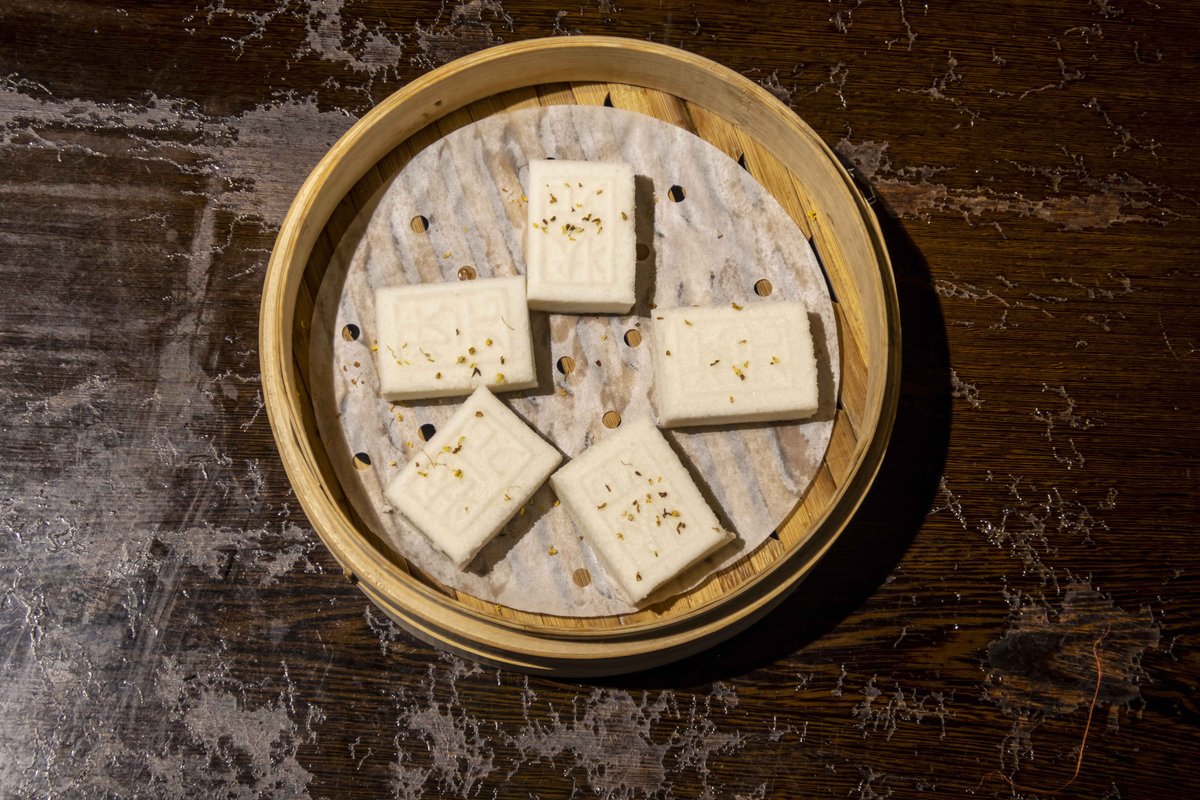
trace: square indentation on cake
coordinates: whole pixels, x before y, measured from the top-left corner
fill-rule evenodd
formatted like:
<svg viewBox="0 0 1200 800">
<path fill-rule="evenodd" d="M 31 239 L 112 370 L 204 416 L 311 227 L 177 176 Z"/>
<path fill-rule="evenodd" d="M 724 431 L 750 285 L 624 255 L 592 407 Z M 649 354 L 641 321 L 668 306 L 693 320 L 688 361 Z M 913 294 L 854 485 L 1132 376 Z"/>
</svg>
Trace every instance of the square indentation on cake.
<svg viewBox="0 0 1200 800">
<path fill-rule="evenodd" d="M 561 460 L 561 454 L 484 387 L 479 387 L 389 483 L 385 495 L 395 510 L 399 511 L 459 568 L 465 567 L 502 528 L 545 481 Z"/>
<path fill-rule="evenodd" d="M 530 163 L 527 182 L 528 224 L 526 231 L 527 291 L 530 308 L 571 313 L 626 313 L 635 302 L 636 248 L 634 212 L 634 171 L 629 163 L 552 160 L 536 160 Z"/>
<path fill-rule="evenodd" d="M 802 301 L 767 301 L 740 305 L 655 309 L 652 316 L 655 405 L 663 427 L 790 420 L 811 417 L 818 409 L 817 367 L 807 310 Z"/>
<path fill-rule="evenodd" d="M 398 400 L 465 395 L 482 385 L 501 392 L 535 387 L 536 379 L 524 276 L 445 283 L 411 285 L 376 289 L 374 342 L 381 392 L 385 399 Z"/>
<path fill-rule="evenodd" d="M 661 586 L 733 539 L 733 534 L 724 529 L 670 444 L 649 418 L 622 424 L 620 428 L 579 455 L 551 476 L 551 485 L 615 583 L 632 603 L 639 603 Z"/>
</svg>

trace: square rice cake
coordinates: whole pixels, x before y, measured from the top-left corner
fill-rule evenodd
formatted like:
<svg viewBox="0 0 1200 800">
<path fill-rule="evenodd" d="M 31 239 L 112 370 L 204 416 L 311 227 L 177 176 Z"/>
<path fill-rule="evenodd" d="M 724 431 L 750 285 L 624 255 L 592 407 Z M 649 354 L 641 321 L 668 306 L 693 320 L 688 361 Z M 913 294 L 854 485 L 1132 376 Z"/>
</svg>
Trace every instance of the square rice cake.
<svg viewBox="0 0 1200 800">
<path fill-rule="evenodd" d="M 623 423 L 617 431 L 590 447 L 551 476 L 551 485 L 618 587 L 632 603 L 639 603 L 658 588 L 735 538 L 723 528 L 669 442 L 647 417 L 632 423 Z"/>
<path fill-rule="evenodd" d="M 376 360 L 383 398 L 397 400 L 466 395 L 482 384 L 500 392 L 535 387 L 536 378 L 524 276 L 509 277 L 383 288 L 375 290 L 375 336 Z"/>
<path fill-rule="evenodd" d="M 552 160 L 536 160 L 530 163 L 528 175 L 528 225 L 526 230 L 527 294 L 530 308 L 570 313 L 627 313 L 635 302 L 636 249 L 634 211 L 634 172 L 629 163 Z"/>
<path fill-rule="evenodd" d="M 655 309 L 652 316 L 655 405 L 663 427 L 804 419 L 818 411 L 817 367 L 807 311 L 802 301 L 767 301 L 742 305 Z"/>
<path fill-rule="evenodd" d="M 459 568 L 463 568 L 491 541 L 561 462 L 561 454 L 484 387 L 479 387 L 460 407 L 387 486 L 385 494 L 394 509 L 401 513 Z"/>
</svg>

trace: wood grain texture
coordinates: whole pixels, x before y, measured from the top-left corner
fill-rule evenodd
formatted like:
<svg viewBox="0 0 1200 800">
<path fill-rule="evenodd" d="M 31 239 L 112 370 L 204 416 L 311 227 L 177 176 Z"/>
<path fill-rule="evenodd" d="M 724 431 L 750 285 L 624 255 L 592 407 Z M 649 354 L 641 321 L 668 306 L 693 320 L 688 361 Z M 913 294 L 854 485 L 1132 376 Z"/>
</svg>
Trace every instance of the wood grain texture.
<svg viewBox="0 0 1200 800">
<path fill-rule="evenodd" d="M 1200 114 L 1195 48 L 1200 12 L 1188 4 L 1050 2 L 922 4 L 888 2 L 587 4 L 560 8 L 535 1 L 114 4 L 14 2 L 0 13 L 0 372 L 0 797 L 582 798 L 1015 796 L 999 774 L 1040 789 L 1060 785 L 1073 771 L 1096 673 L 1091 646 L 1101 641 L 1102 687 L 1079 778 L 1057 797 L 1191 797 L 1200 791 L 1187 757 L 1197 750 L 1198 628 L 1197 330 L 1200 163 L 1193 141 Z M 900 410 L 888 459 L 848 532 L 779 609 L 734 640 L 667 670 L 590 682 L 530 678 L 438 654 L 392 625 L 347 582 L 291 496 L 262 408 L 255 326 L 266 259 L 291 197 L 328 146 L 374 104 L 450 58 L 495 44 L 570 32 L 618 34 L 678 46 L 724 63 L 780 96 L 848 162 L 883 221 L 900 291 L 905 363 Z"/>
</svg>

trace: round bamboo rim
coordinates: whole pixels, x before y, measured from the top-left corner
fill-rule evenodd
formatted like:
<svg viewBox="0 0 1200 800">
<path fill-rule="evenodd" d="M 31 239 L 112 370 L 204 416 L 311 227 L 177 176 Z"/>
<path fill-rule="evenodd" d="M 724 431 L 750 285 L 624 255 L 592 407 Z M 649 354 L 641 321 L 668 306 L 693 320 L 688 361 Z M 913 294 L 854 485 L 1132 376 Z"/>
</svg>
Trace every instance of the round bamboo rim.
<svg viewBox="0 0 1200 800">
<path fill-rule="evenodd" d="M 339 139 L 304 182 L 282 223 L 268 266 L 260 312 L 260 353 L 265 404 L 280 455 L 299 502 L 323 542 L 364 593 L 395 621 L 428 643 L 489 663 L 527 671 L 567 675 L 610 674 L 655 666 L 695 653 L 741 630 L 781 601 L 835 541 L 864 497 L 883 459 L 895 412 L 898 391 L 900 330 L 895 287 L 884 239 L 871 209 L 827 145 L 782 103 L 753 82 L 704 58 L 662 45 L 618 38 L 581 36 L 512 43 L 464 57 L 422 76 L 378 105 Z M 579 618 L 532 614 L 498 606 L 441 587 L 393 553 L 359 522 L 341 489 L 317 431 L 307 383 L 309 331 L 313 302 L 336 242 L 367 198 L 419 150 L 456 128 L 497 112 L 560 103 L 605 104 L 649 114 L 693 131 L 739 161 L 771 192 L 806 234 L 822 260 L 833 298 L 841 348 L 841 389 L 831 442 L 820 472 L 785 525 L 753 553 L 686 594 L 621 617 Z"/>
</svg>

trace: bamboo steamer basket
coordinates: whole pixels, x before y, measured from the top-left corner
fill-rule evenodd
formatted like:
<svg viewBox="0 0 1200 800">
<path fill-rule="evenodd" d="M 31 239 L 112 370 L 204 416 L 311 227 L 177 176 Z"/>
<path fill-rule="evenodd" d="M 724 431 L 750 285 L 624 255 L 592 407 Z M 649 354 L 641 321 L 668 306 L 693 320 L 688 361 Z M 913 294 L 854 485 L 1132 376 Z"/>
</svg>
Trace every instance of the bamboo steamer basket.
<svg viewBox="0 0 1200 800">
<path fill-rule="evenodd" d="M 663 45 L 617 38 L 584 36 L 527 41 L 500 46 L 456 60 L 417 79 L 376 106 L 332 147 L 301 187 L 284 220 L 269 262 L 260 311 L 260 346 L 265 403 L 280 455 L 296 494 L 313 527 L 352 581 L 390 618 L 429 644 L 487 663 L 528 672 L 569 676 L 615 674 L 661 665 L 705 649 L 745 628 L 780 602 L 814 566 L 848 524 L 880 467 L 893 422 L 899 385 L 899 318 L 892 270 L 877 219 L 832 152 L 812 129 L 760 86 L 707 59 Z M 690 130 L 736 159 L 775 197 L 809 239 L 822 262 L 831 289 L 840 345 L 840 392 L 830 445 L 815 479 L 786 522 L 756 550 L 688 592 L 626 616 L 566 617 L 524 612 L 486 602 L 440 585 L 388 547 L 356 517 L 332 466 L 317 429 L 309 387 L 308 348 L 314 300 L 337 242 L 368 197 L 426 146 L 463 125 L 504 111 L 564 103 L 607 105 L 644 113 Z"/>
</svg>

